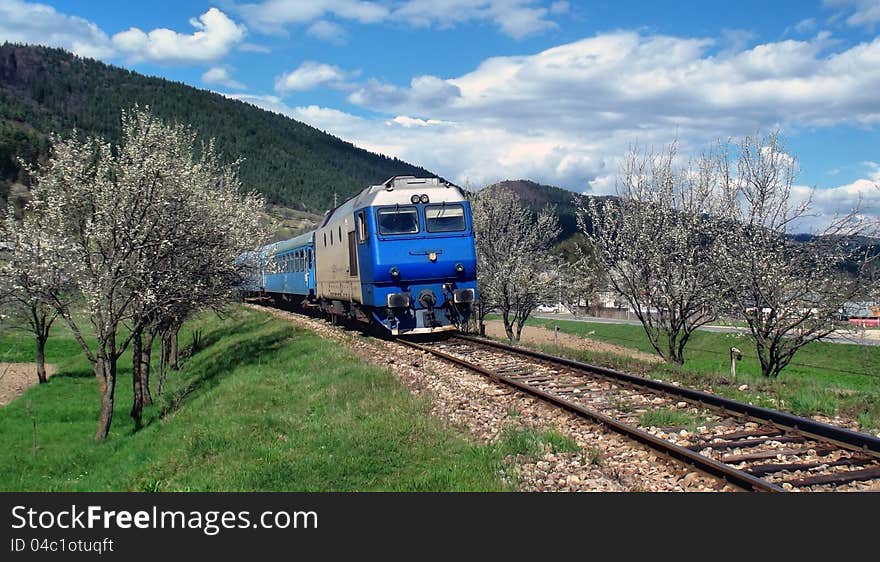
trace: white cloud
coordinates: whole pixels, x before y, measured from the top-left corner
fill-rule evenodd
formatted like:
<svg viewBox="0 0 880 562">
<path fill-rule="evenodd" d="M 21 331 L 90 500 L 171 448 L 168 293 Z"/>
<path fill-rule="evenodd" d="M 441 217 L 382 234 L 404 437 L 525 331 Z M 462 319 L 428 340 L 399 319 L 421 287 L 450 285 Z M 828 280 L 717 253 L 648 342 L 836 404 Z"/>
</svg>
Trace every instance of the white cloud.
<svg viewBox="0 0 880 562">
<path fill-rule="evenodd" d="M 329 15 L 362 23 L 376 23 L 386 20 L 389 14 L 389 9 L 379 2 L 360 0 L 264 0 L 263 2 L 242 4 L 237 8 L 251 27 L 265 33 L 281 33 L 285 25 L 309 23 Z"/>
<path fill-rule="evenodd" d="M 451 125 L 453 123 L 430 119 L 427 120 L 400 115 L 391 119 L 391 121 L 406 128 L 411 127 L 426 127 L 447 125 Z M 386 124 L 391 125 L 387 121 Z"/>
<path fill-rule="evenodd" d="M 824 0 L 824 4 L 829 7 L 840 9 L 844 13 L 849 14 L 846 20 L 847 24 L 852 27 L 865 26 L 872 28 L 880 22 L 880 2 L 877 0 Z"/>
<path fill-rule="evenodd" d="M 371 81 L 358 86 L 349 101 L 377 110 L 455 121 L 475 119 L 508 123 L 517 129 L 593 132 L 611 129 L 644 132 L 658 130 L 708 134 L 736 134 L 778 124 L 823 126 L 843 123 L 866 125 L 880 122 L 880 72 L 880 38 L 843 51 L 827 53 L 829 38 L 821 33 L 809 41 L 790 40 L 763 44 L 722 56 L 709 53 L 714 40 L 640 35 L 632 31 L 602 34 L 526 56 L 489 58 L 470 73 L 455 78 L 415 77 L 408 88 Z"/>
<path fill-rule="evenodd" d="M 490 21 L 497 25 L 503 33 L 518 39 L 557 27 L 556 23 L 547 18 L 550 9 L 538 6 L 533 0 L 408 0 L 397 7 L 391 15 L 392 19 L 404 22 L 414 26 L 436 26 L 440 28 L 449 27 L 470 22 Z M 557 12 L 565 7 L 560 4 L 556 6 Z"/>
<path fill-rule="evenodd" d="M 342 45 L 346 43 L 348 39 L 348 35 L 344 28 L 340 25 L 326 20 L 318 20 L 311 25 L 307 30 L 307 34 L 320 40 L 336 45 Z"/>
<path fill-rule="evenodd" d="M 841 185 L 822 188 L 814 188 L 806 186 L 795 186 L 793 190 L 795 203 L 803 201 L 809 197 L 813 200 L 810 214 L 800 219 L 795 226 L 795 230 L 804 231 L 820 232 L 825 227 L 836 217 L 846 216 L 854 210 L 864 217 L 880 218 L 880 174 L 876 166 L 868 178 L 860 178 L 850 183 Z"/>
<path fill-rule="evenodd" d="M 283 93 L 293 91 L 302 91 L 312 89 L 320 86 L 343 87 L 349 74 L 336 66 L 309 61 L 305 61 L 295 70 L 280 76 L 276 79 L 275 86 L 276 92 Z"/>
<path fill-rule="evenodd" d="M 138 28 L 133 27 L 128 30 L 115 34 L 112 39 L 116 48 L 125 53 L 134 61 L 148 60 L 168 64 L 182 64 L 214 61 L 226 55 L 234 46 L 242 41 L 246 34 L 245 27 L 235 22 L 219 9 L 213 7 L 197 18 L 193 18 L 188 21 L 197 30 L 191 34 L 182 34 L 166 28 L 159 28 L 146 33 Z"/>
<path fill-rule="evenodd" d="M 549 8 L 543 6 L 544 2 L 533 0 L 406 0 L 395 2 L 385 2 L 362 0 L 264 0 L 263 2 L 242 4 L 237 8 L 251 27 L 265 33 L 282 33 L 286 25 L 326 21 L 328 17 L 365 24 L 393 21 L 411 26 L 447 28 L 466 23 L 477 22 L 490 22 L 498 26 L 503 33 L 518 39 L 558 27 L 548 16 L 565 14 L 569 8 L 568 2 L 562 1 L 552 2 Z"/>
<path fill-rule="evenodd" d="M 107 59 L 113 56 L 114 50 L 109 38 L 96 24 L 79 17 L 66 15 L 57 11 L 52 7 L 44 4 L 24 2 L 19 0 L 0 0 L 0 40 L 20 43 L 37 44 L 65 48 L 81 56 L 100 59 Z"/>
<path fill-rule="evenodd" d="M 246 89 L 246 86 L 242 83 L 233 79 L 229 74 L 227 68 L 220 66 L 215 66 L 207 70 L 202 76 L 202 82 L 209 84 L 217 84 L 232 89 Z"/>
<path fill-rule="evenodd" d="M 271 53 L 271 48 L 262 45 L 246 42 L 239 45 L 238 50 L 243 52 L 266 53 Z"/>
<path fill-rule="evenodd" d="M 450 81 L 429 75 L 423 75 L 412 78 L 409 88 L 403 88 L 371 79 L 355 88 L 348 98 L 351 103 L 385 111 L 422 113 L 436 111 L 442 106 L 452 105 L 461 95 L 460 88 Z"/>
<path fill-rule="evenodd" d="M 552 3 L 549 9 L 550 13 L 555 14 L 563 14 L 568 12 L 570 8 L 569 2 L 565 0 L 560 0 Z"/>
<path fill-rule="evenodd" d="M 808 18 L 800 21 L 791 28 L 797 33 L 800 34 L 805 34 L 810 33 L 816 29 L 817 25 L 815 18 Z"/>
</svg>

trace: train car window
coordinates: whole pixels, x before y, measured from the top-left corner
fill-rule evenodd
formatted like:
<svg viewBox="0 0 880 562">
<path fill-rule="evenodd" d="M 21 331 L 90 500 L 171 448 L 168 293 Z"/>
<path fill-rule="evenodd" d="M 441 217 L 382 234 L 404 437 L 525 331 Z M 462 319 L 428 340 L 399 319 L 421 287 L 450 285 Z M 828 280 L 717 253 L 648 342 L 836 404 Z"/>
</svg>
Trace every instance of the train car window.
<svg viewBox="0 0 880 562">
<path fill-rule="evenodd" d="M 379 233 L 385 235 L 408 234 L 419 233 L 419 222 L 417 208 L 408 206 L 406 207 L 399 207 L 379 209 L 377 214 Z"/>
<path fill-rule="evenodd" d="M 312 267 L 313 252 L 312 249 L 309 249 L 307 254 L 308 258 L 308 270 L 311 271 Z"/>
<path fill-rule="evenodd" d="M 357 230 L 358 243 L 362 244 L 366 242 L 367 238 L 367 234 L 365 213 L 366 212 L 362 211 L 357 214 L 356 222 Z"/>
<path fill-rule="evenodd" d="M 330 243 L 332 247 L 334 239 L 333 236 L 333 232 L 331 229 L 330 234 Z"/>
<path fill-rule="evenodd" d="M 450 204 L 448 205 L 430 205 L 425 207 L 426 229 L 429 232 L 448 232 L 461 231 L 465 230 L 465 219 L 463 206 L 459 204 Z"/>
<path fill-rule="evenodd" d="M 296 272 L 300 270 L 300 260 L 299 251 L 294 252 L 294 264 L 293 271 Z"/>
<path fill-rule="evenodd" d="M 323 234 L 323 243 L 324 247 L 327 247 L 327 235 L 325 231 Z"/>
<path fill-rule="evenodd" d="M 341 228 L 341 224 L 338 228 L 338 239 L 341 244 L 342 241 L 342 237 L 343 239 Z"/>
</svg>

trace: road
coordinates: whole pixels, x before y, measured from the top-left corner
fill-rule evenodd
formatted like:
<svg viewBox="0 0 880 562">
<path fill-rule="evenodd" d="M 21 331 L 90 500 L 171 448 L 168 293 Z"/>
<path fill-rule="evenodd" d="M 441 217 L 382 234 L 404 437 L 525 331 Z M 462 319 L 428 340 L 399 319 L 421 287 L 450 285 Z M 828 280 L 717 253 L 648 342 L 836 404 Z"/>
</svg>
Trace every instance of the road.
<svg viewBox="0 0 880 562">
<path fill-rule="evenodd" d="M 880 346 L 880 330 L 870 330 L 863 332 L 852 332 L 839 330 L 822 339 L 827 342 L 846 344 Z M 551 313 L 534 313 L 532 317 L 548 320 L 559 320 L 610 324 L 616 324 L 641 326 L 638 320 L 615 319 L 609 318 L 586 316 L 580 316 L 576 317 L 566 313 L 555 314 Z M 731 333 L 749 333 L 746 328 L 718 325 L 707 325 L 698 329 L 712 332 Z"/>
</svg>

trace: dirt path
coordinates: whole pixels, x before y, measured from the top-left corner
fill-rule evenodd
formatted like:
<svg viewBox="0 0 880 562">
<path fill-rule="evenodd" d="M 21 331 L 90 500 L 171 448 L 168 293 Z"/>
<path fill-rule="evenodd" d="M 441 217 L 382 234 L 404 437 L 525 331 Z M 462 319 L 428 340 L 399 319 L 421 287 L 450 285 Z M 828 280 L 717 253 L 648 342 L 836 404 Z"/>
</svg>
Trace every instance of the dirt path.
<svg viewBox="0 0 880 562">
<path fill-rule="evenodd" d="M 630 348 L 609 343 L 589 339 L 564 333 L 559 331 L 557 343 L 564 347 L 600 352 L 604 352 L 627 356 L 646 362 L 657 363 L 662 361 L 659 357 Z M 540 344 L 554 344 L 554 331 L 541 327 L 525 326 L 522 332 L 521 340 L 525 343 Z M 493 337 L 502 338 L 506 337 L 502 320 L 498 320 L 486 321 L 487 335 Z"/>
<path fill-rule="evenodd" d="M 36 363 L 4 363 L 0 362 L 0 406 L 5 406 L 17 397 L 25 392 L 29 387 L 37 384 Z M 50 376 L 54 374 L 56 370 L 55 365 L 47 364 L 46 367 L 47 375 Z"/>
</svg>

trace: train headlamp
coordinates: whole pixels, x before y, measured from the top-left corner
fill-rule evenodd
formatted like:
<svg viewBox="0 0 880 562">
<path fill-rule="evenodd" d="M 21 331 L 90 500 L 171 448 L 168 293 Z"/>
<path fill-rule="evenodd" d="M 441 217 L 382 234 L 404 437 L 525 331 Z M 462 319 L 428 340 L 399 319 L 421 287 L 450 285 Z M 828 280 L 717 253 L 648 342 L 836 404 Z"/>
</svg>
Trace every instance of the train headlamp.
<svg viewBox="0 0 880 562">
<path fill-rule="evenodd" d="M 391 267 L 388 273 L 392 276 L 391 277 L 396 279 L 399 278 L 400 274 L 399 269 L 396 267 Z"/>
<path fill-rule="evenodd" d="M 429 203 L 429 198 L 427 194 L 422 194 L 420 198 L 420 202 L 423 204 L 425 204 Z"/>
<path fill-rule="evenodd" d="M 411 196 L 411 203 L 414 204 L 418 204 L 420 201 L 420 196 L 417 194 L 415 194 Z"/>
<path fill-rule="evenodd" d="M 469 304 L 474 302 L 475 298 L 475 293 L 474 289 L 471 288 L 458 290 L 453 291 L 453 299 L 454 303 L 459 304 Z"/>
<path fill-rule="evenodd" d="M 456 263 L 455 267 L 455 271 L 459 274 L 460 274 L 464 273 L 465 269 L 462 263 Z"/>
</svg>

